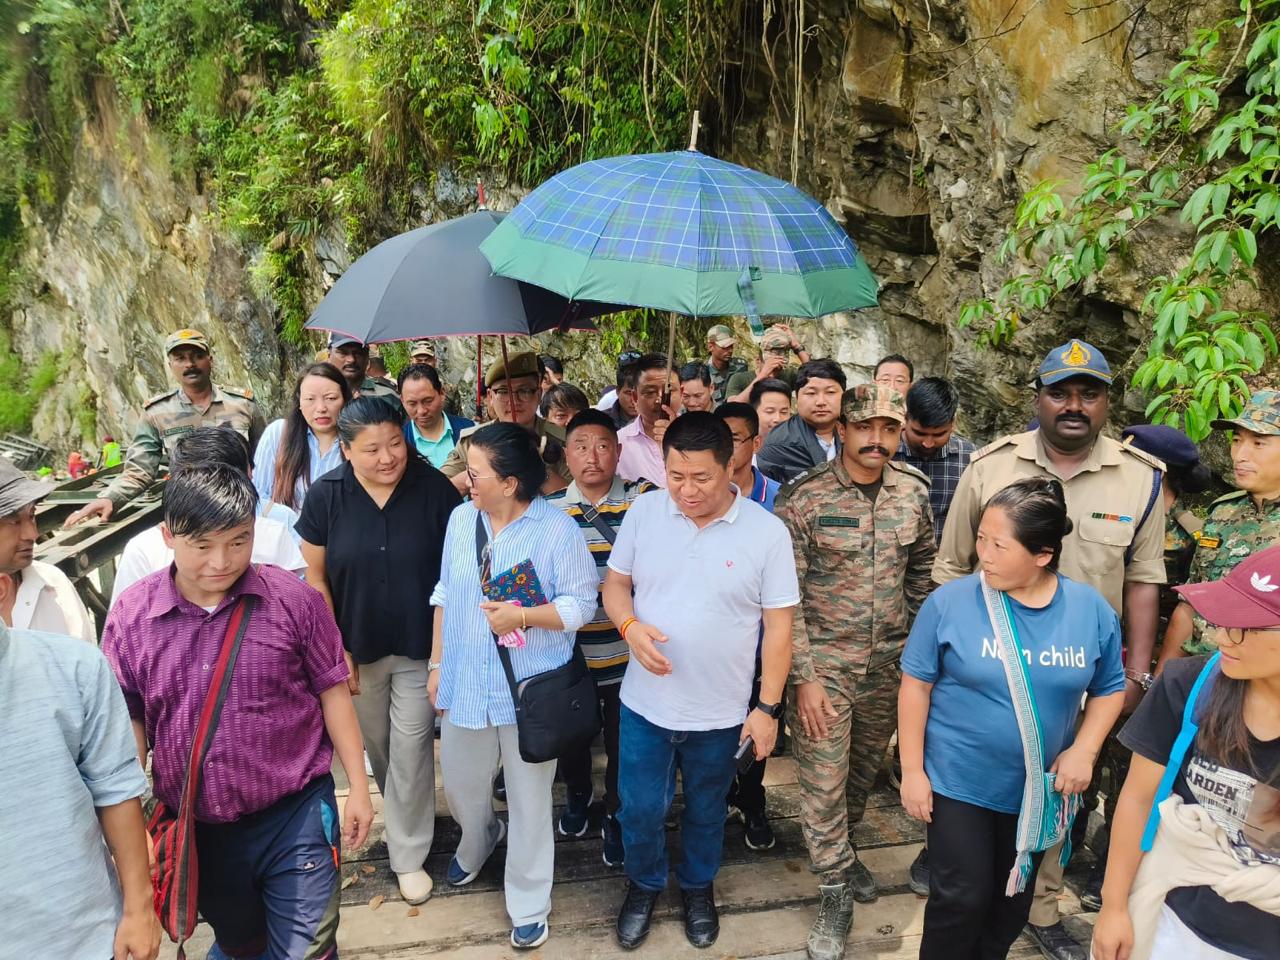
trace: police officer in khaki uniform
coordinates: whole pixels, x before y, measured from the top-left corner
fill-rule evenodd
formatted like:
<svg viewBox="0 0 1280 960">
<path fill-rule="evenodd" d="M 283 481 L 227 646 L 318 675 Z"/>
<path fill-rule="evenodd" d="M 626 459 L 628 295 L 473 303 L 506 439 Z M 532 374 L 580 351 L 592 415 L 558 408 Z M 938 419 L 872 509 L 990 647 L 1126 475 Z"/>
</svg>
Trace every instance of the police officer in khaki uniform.
<svg viewBox="0 0 1280 960">
<path fill-rule="evenodd" d="M 212 358 L 207 338 L 199 331 L 187 328 L 170 335 L 164 343 L 170 369 L 180 384 L 179 388 L 152 397 L 144 406 L 143 416 L 128 450 L 121 475 L 104 491 L 104 495 L 69 516 L 64 525 L 71 526 L 90 516 L 109 519 L 115 508 L 146 490 L 159 472 L 162 459 L 167 458 L 178 439 L 198 427 L 227 425 L 239 432 L 249 443 L 251 455 L 265 428 L 265 420 L 249 389 L 214 385 L 211 380 Z"/>
<path fill-rule="evenodd" d="M 331 333 L 328 342 L 329 357 L 328 362 L 338 368 L 350 385 L 353 399 L 360 396 L 375 396 L 383 399 L 397 406 L 401 404 L 394 388 L 383 384 L 368 375 L 370 353 L 368 345 L 355 338 L 339 333 Z"/>
<path fill-rule="evenodd" d="M 1001 438 L 976 452 L 958 485 L 943 532 L 932 577 L 940 584 L 972 573 L 977 564 L 976 535 L 983 504 L 1000 489 L 1023 476 L 1050 476 L 1061 480 L 1074 530 L 1063 541 L 1060 569 L 1064 575 L 1097 588 L 1122 618 L 1128 655 L 1126 713 L 1134 709 L 1143 691 L 1141 683 L 1151 659 L 1158 624 L 1160 585 L 1165 582 L 1164 551 L 1166 509 L 1162 491 L 1163 463 L 1145 452 L 1100 435 L 1108 414 L 1108 389 L 1113 379 L 1107 362 L 1099 350 L 1085 341 L 1073 340 L 1048 352 L 1035 381 L 1038 430 Z M 1077 943 L 1060 922 L 1056 900 L 1063 881 L 1056 854 L 1046 855 L 1040 868 L 1029 926 L 1043 953 L 1054 960 L 1087 960 L 1088 948 Z"/>
</svg>

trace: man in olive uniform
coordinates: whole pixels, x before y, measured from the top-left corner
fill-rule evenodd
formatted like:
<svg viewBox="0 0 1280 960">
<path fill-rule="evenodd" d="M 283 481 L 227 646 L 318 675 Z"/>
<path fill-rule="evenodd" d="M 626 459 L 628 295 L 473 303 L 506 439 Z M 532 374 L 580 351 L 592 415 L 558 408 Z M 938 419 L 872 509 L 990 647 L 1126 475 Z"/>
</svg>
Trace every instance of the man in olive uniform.
<svg viewBox="0 0 1280 960">
<path fill-rule="evenodd" d="M 542 492 L 549 493 L 563 489 L 573 480 L 564 453 L 565 434 L 562 428 L 537 415 L 542 393 L 541 385 L 542 373 L 536 354 L 528 351 L 508 356 L 509 367 L 500 358 L 490 366 L 485 377 L 485 401 L 491 420 L 517 423 L 536 434 L 548 471 L 548 480 Z M 466 458 L 471 435 L 483 428 L 482 424 L 461 431 L 455 446 L 440 469 L 464 496 L 470 488 Z"/>
<path fill-rule="evenodd" d="M 755 384 L 767 379 L 780 379 L 794 390 L 799 365 L 788 365 L 790 353 L 795 352 L 799 364 L 807 363 L 812 357 L 787 324 L 778 322 L 767 329 L 759 341 L 760 356 L 754 372 L 747 370 L 734 374 L 728 380 L 725 389 L 726 399 L 749 403 L 750 393 Z"/>
<path fill-rule="evenodd" d="M 858 858 L 850 833 L 863 816 L 868 795 L 894 730 L 900 673 L 897 666 L 912 620 L 930 590 L 935 548 L 927 479 L 915 468 L 894 460 L 905 418 L 905 399 L 896 391 L 866 383 L 842 394 L 840 427 L 843 443 L 841 455 L 802 474 L 778 494 L 774 511 L 790 531 L 803 600 L 793 622 L 793 654 L 789 714 L 802 799 L 801 824 L 823 900 L 808 941 L 808 956 L 814 960 L 839 960 L 843 955 L 855 901 L 871 902 L 879 895 L 875 879 Z"/>
<path fill-rule="evenodd" d="M 707 333 L 708 360 L 706 362 L 711 374 L 713 399 L 716 405 L 725 401 L 727 381 L 732 375 L 748 370 L 745 361 L 732 357 L 736 341 L 731 329 L 727 325 L 719 324 L 710 328 Z"/>
<path fill-rule="evenodd" d="M 1188 579 L 1190 583 L 1220 580 L 1250 555 L 1280 542 L 1280 391 L 1256 391 L 1237 419 L 1213 421 L 1213 428 L 1233 431 L 1230 449 L 1236 482 L 1239 488 L 1214 502 L 1198 536 Z M 1173 612 L 1161 651 L 1161 667 L 1170 658 L 1207 653 L 1214 651 L 1213 632 L 1184 600 Z"/>
<path fill-rule="evenodd" d="M 398 395 L 393 387 L 385 385 L 367 374 L 370 357 L 369 347 L 357 339 L 340 333 L 331 333 L 328 342 L 329 357 L 328 362 L 337 367 L 349 384 L 353 398 L 364 396 L 376 396 L 399 407 L 400 402 Z"/>
<path fill-rule="evenodd" d="M 1127 671 L 1126 714 L 1135 708 L 1142 693 L 1146 666 L 1150 661 L 1157 629 L 1160 586 L 1165 580 L 1163 553 L 1166 512 L 1161 486 L 1164 463 L 1144 452 L 1101 435 L 1109 408 L 1108 389 L 1113 379 L 1106 359 L 1096 347 L 1077 339 L 1051 350 L 1042 363 L 1035 382 L 1038 429 L 1002 438 L 975 452 L 955 491 L 932 576 L 940 584 L 971 574 L 977 567 L 976 534 L 983 506 L 997 491 L 1025 476 L 1048 476 L 1061 480 L 1073 529 L 1064 540 L 1059 568 L 1064 575 L 1095 587 L 1122 618 L 1129 664 L 1144 665 Z M 1063 878 L 1056 853 L 1045 855 L 1038 875 L 1029 928 L 1043 954 L 1053 960 L 1087 960 L 1088 948 L 1076 942 L 1059 920 L 1057 901 Z"/>
<path fill-rule="evenodd" d="M 227 425 L 245 437 L 252 452 L 265 428 L 265 420 L 249 389 L 214 385 L 211 378 L 212 358 L 207 338 L 199 331 L 187 328 L 170 335 L 164 345 L 170 369 L 180 384 L 178 388 L 155 396 L 146 402 L 142 418 L 127 452 L 122 472 L 106 489 L 103 496 L 70 515 L 64 525 L 71 526 L 90 516 L 108 520 L 114 509 L 146 490 L 158 474 L 162 459 L 167 459 L 178 439 L 198 427 Z"/>
</svg>

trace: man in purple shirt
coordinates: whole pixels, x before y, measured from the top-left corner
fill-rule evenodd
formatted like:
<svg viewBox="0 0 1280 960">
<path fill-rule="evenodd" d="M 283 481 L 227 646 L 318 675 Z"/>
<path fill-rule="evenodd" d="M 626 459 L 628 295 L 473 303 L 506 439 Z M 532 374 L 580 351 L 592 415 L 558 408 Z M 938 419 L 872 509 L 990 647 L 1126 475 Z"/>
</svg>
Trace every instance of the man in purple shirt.
<svg viewBox="0 0 1280 960">
<path fill-rule="evenodd" d="M 342 842 L 352 849 L 364 844 L 373 813 L 362 761 L 362 742 L 348 687 L 341 635 L 321 595 L 289 573 L 269 565 L 250 566 L 258 496 L 247 476 L 223 465 L 179 470 L 165 485 L 162 533 L 175 558 L 171 567 L 142 579 L 121 594 L 105 625 L 102 645 L 124 692 L 143 765 L 151 748 L 155 796 L 174 812 L 179 808 L 193 736 L 230 618 L 243 597 L 255 597 L 218 725 L 205 760 L 195 808 L 199 911 L 212 926 L 216 941 L 208 957 L 323 958 L 335 957 L 340 882 L 338 816 L 330 767 L 335 748 L 352 786 L 342 820 Z"/>
</svg>

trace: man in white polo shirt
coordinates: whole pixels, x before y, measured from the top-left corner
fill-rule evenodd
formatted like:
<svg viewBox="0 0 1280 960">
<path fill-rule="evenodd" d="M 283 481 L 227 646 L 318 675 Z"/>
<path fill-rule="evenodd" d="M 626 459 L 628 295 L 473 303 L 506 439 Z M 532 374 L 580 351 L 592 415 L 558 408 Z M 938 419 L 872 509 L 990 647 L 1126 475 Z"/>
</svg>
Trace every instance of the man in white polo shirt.
<svg viewBox="0 0 1280 960">
<path fill-rule="evenodd" d="M 726 793 L 735 773 L 734 753 L 749 736 L 755 758 L 767 757 L 776 741 L 780 701 L 790 664 L 792 615 L 800 597 L 790 538 L 783 524 L 758 504 L 744 498 L 730 480 L 733 435 L 727 425 L 710 413 L 694 412 L 675 419 L 662 438 L 667 489 L 642 495 L 630 508 L 612 551 L 602 599 L 632 655 L 621 686 L 619 789 L 628 892 L 617 919 L 616 935 L 623 948 L 637 947 L 648 934 L 654 905 L 668 879 L 664 822 L 676 769 L 682 775 L 685 805 L 682 826 L 683 859 L 675 871 L 684 903 L 685 935 L 695 947 L 711 946 L 720 932 L 712 885 L 722 857 Z M 749 711 L 758 641 L 763 622 L 762 675 L 758 705 Z"/>
</svg>

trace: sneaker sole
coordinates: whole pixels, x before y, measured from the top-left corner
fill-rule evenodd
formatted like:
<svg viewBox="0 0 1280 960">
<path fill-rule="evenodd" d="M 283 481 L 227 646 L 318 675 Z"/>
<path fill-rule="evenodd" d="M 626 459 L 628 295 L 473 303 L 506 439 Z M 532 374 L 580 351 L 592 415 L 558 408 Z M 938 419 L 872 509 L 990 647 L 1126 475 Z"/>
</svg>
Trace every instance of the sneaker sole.
<svg viewBox="0 0 1280 960">
<path fill-rule="evenodd" d="M 912 893 L 918 897 L 927 898 L 930 892 L 928 884 L 922 884 L 909 880 L 908 887 Z"/>
<path fill-rule="evenodd" d="M 510 938 L 510 942 L 513 948 L 523 950 L 534 949 L 544 944 L 549 939 L 549 926 L 544 928 L 540 937 L 533 941 L 526 943 L 517 942 L 513 931 Z"/>
<path fill-rule="evenodd" d="M 565 837 L 580 838 L 584 836 L 589 828 L 589 822 L 585 823 L 579 831 L 575 832 L 567 831 L 558 821 L 556 829 L 558 834 Z"/>
<path fill-rule="evenodd" d="M 767 844 L 758 844 L 754 843 L 748 838 L 744 837 L 744 841 L 747 848 L 756 851 L 762 851 L 772 849 L 776 844 L 776 837 L 770 839 Z"/>
<path fill-rule="evenodd" d="M 614 868 L 623 866 L 625 862 L 625 859 L 620 859 L 616 861 L 611 861 L 607 855 L 602 855 L 602 860 L 605 865 Z"/>
</svg>

